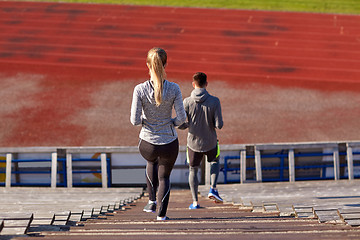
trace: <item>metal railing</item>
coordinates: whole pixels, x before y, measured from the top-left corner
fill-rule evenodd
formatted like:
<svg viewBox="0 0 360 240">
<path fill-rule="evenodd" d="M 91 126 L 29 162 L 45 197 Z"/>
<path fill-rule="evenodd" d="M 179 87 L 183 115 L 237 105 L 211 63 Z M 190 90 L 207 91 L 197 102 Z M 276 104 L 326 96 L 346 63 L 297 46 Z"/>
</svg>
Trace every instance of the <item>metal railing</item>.
<svg viewBox="0 0 360 240">
<path fill-rule="evenodd" d="M 247 180 L 246 171 L 253 170 L 255 171 L 255 177 L 257 182 L 268 181 L 283 181 L 287 180 L 293 182 L 296 180 L 314 180 L 331 179 L 338 180 L 345 177 L 340 177 L 340 170 L 343 166 L 348 168 L 348 179 L 350 180 L 354 179 L 354 166 L 359 165 L 354 163 L 354 155 L 360 155 L 360 151 L 353 151 L 354 148 L 360 148 L 360 142 L 321 142 L 299 143 L 264 144 L 246 145 L 245 149 L 240 150 L 238 155 L 228 156 L 224 156 L 224 166 L 222 170 L 224 174 L 224 183 L 233 182 L 235 180 L 228 180 L 227 174 L 230 172 L 240 173 L 240 184 Z M 332 163 L 299 165 L 295 165 L 295 158 L 303 158 L 306 157 L 332 157 Z M 311 169 L 316 168 L 323 169 L 323 175 L 319 177 L 295 177 L 295 170 L 302 169 Z M 279 166 L 264 167 L 262 161 L 267 158 L 277 158 L 281 160 Z M 263 179 L 263 171 L 267 171 L 269 170 L 277 170 L 279 173 L 279 177 L 274 179 Z M 238 163 L 239 167 L 235 167 L 229 166 L 229 160 L 241 160 Z M 333 168 L 333 177 L 326 176 L 325 168 Z M 250 159 L 254 159 L 254 163 L 255 167 L 247 167 L 246 162 Z M 310 152 L 315 149 L 331 149 L 331 152 Z M 344 156 L 346 159 L 346 163 L 340 164 L 340 156 Z M 284 177 L 284 171 L 288 171 L 288 177 Z M 267 151 L 272 151 L 277 150 L 277 153 L 267 153 Z M 287 158 L 287 165 L 284 163 Z"/>
<path fill-rule="evenodd" d="M 100 185 L 104 188 L 107 188 L 110 184 L 111 169 L 110 160 L 107 156 L 108 153 L 119 152 L 125 151 L 123 147 L 78 147 L 64 148 L 42 147 L 31 147 L 25 148 L 0 148 L 0 153 L 6 154 L 6 160 L 0 160 L 0 162 L 6 162 L 5 172 L 0 172 L 1 173 L 5 173 L 5 187 L 30 185 L 43 186 L 50 186 L 54 188 L 58 186 L 62 186 L 70 188 L 74 186 L 73 179 L 73 174 L 86 173 L 97 173 L 101 174 L 101 181 Z M 14 173 L 15 175 L 24 174 L 50 174 L 50 184 L 41 182 L 25 183 L 13 182 L 11 177 Z M 13 169 L 13 164 L 17 164 L 20 163 L 50 163 L 51 167 L 43 169 L 29 170 L 30 168 L 26 170 L 19 170 Z M 26 159 L 14 158 L 16 155 L 26 153 L 46 153 L 51 155 L 51 159 Z M 88 169 L 85 168 L 81 169 L 73 169 L 73 162 L 100 162 L 100 170 Z M 100 153 L 100 159 L 96 158 L 73 158 L 73 153 Z M 58 174 L 62 174 L 64 179 L 63 183 L 59 183 L 57 178 Z M 99 185 L 99 183 L 88 183 L 90 184 L 83 183 L 75 185 Z M 58 165 L 62 164 L 62 170 L 58 171 Z M 63 157 L 59 157 L 60 153 Z"/>
<path fill-rule="evenodd" d="M 268 180 L 263 178 L 263 171 L 275 170 L 280 171 L 280 177 L 272 180 L 283 181 L 287 180 L 291 182 L 302 179 L 295 176 L 295 169 L 297 169 L 333 167 L 333 180 L 340 180 L 340 168 L 347 166 L 348 170 L 348 180 L 354 179 L 354 155 L 360 155 L 360 142 L 349 141 L 347 142 L 317 142 L 303 143 L 259 144 L 227 145 L 221 145 L 221 159 L 224 163 L 225 183 L 229 181 L 226 177 L 228 171 L 237 171 L 240 176 L 239 183 L 244 183 L 247 179 L 247 171 L 252 170 L 254 173 L 254 180 L 260 182 Z M 101 183 L 96 183 L 104 188 L 111 186 L 111 171 L 117 166 L 111 166 L 111 162 L 112 154 L 123 154 L 127 162 L 131 162 L 129 155 L 135 156 L 139 155 L 137 147 L 35 147 L 13 148 L 0 148 L 0 154 L 5 155 L 7 160 L 0 160 L 0 162 L 6 162 L 5 171 L 5 187 L 21 185 L 16 182 L 12 182 L 12 174 L 34 173 L 39 174 L 50 174 L 50 185 L 53 189 L 58 186 L 62 186 L 70 188 L 74 186 L 73 175 L 80 173 L 95 173 L 101 175 Z M 12 167 L 14 163 L 24 162 L 43 161 L 49 163 L 49 168 L 42 171 L 35 170 L 34 172 L 18 171 Z M 331 158 L 331 163 L 320 165 L 315 164 L 309 165 L 295 165 L 295 158 L 299 158 L 314 155 L 322 157 L 326 156 Z M 74 163 L 80 161 L 96 161 L 100 163 L 99 169 L 80 169 L 76 165 L 74 169 Z M 46 153 L 49 157 L 45 159 L 28 159 L 17 157 L 18 155 L 27 153 Z M 267 158 L 280 158 L 280 166 L 267 166 L 262 162 Z M 210 184 L 210 171 L 209 164 L 205 164 L 205 184 Z M 239 167 L 233 169 L 227 165 L 227 160 L 236 160 Z M 96 152 L 98 157 L 96 159 L 83 157 L 76 157 L 80 154 L 95 154 Z M 330 152 L 321 152 L 311 151 L 315 149 L 330 149 Z M 248 159 L 254 162 L 254 166 L 246 167 Z M 340 157 L 346 158 L 346 164 L 340 164 Z M 63 181 L 59 183 L 58 178 L 59 174 L 63 176 Z M 185 148 L 181 146 L 180 151 L 184 152 Z M 128 169 L 131 165 L 123 165 Z M 59 164 L 61 166 L 59 171 L 58 169 Z M 285 176 L 284 171 L 289 176 Z M 272 154 L 271 151 L 277 151 Z M 327 176 L 322 179 L 328 179 Z"/>
</svg>

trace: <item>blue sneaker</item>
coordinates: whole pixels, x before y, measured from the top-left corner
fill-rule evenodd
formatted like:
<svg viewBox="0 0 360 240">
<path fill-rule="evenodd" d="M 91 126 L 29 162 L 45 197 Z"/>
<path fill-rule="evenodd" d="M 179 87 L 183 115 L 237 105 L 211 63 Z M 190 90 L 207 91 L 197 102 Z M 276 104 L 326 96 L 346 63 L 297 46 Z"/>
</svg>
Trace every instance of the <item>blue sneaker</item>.
<svg viewBox="0 0 360 240">
<path fill-rule="evenodd" d="M 218 191 L 212 188 L 211 187 L 208 195 L 208 197 L 211 199 L 215 201 L 215 203 L 223 203 L 223 200 L 219 195 Z"/>
<path fill-rule="evenodd" d="M 199 209 L 200 207 L 199 203 L 198 205 L 191 204 L 189 207 L 189 209 Z"/>
</svg>

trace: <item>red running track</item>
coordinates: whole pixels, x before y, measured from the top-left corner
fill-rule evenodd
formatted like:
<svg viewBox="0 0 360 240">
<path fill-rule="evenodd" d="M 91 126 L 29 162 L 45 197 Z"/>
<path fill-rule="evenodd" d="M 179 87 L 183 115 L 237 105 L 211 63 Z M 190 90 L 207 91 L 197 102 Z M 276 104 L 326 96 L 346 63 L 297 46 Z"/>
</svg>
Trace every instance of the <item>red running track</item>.
<svg viewBox="0 0 360 240">
<path fill-rule="evenodd" d="M 106 101 L 94 97 L 105 84 L 130 80 L 135 83 L 117 90 L 131 92 L 134 84 L 149 77 L 144 63 L 147 51 L 154 46 L 160 46 L 167 50 L 169 56 L 168 77 L 180 83 L 190 80 L 193 72 L 205 71 L 211 80 L 225 83 L 239 90 L 250 83 L 268 86 L 322 90 L 350 91 L 356 94 L 360 91 L 360 15 L 320 14 L 191 8 L 151 7 L 113 5 L 24 2 L 0 2 L 0 81 L 4 87 L 1 98 L 6 98 L 7 108 L 0 112 L 0 118 L 5 119 L 0 127 L 3 133 L 0 137 L 0 146 L 57 145 L 129 145 L 136 144 L 136 136 L 130 139 L 123 137 L 108 137 L 120 129 L 129 127 L 128 122 L 117 124 L 107 122 L 99 117 L 100 106 L 95 102 Z M 266 139 L 243 136 L 239 139 L 232 135 L 224 143 L 237 143 L 251 141 L 272 141 L 270 132 Z M 324 140 L 282 137 L 273 141 L 310 140 Z M 87 130 L 86 122 L 93 118 L 97 119 L 91 131 Z M 17 85 L 13 98 L 6 95 L 14 87 L 9 82 Z M 112 107 L 116 110 L 116 93 L 112 93 Z M 92 110 L 79 119 L 78 112 Z M 124 114 L 128 115 L 128 107 L 122 105 Z M 107 137 L 95 137 L 104 131 Z M 324 138 L 337 140 L 335 135 Z M 26 90 L 25 85 L 31 89 Z"/>
</svg>

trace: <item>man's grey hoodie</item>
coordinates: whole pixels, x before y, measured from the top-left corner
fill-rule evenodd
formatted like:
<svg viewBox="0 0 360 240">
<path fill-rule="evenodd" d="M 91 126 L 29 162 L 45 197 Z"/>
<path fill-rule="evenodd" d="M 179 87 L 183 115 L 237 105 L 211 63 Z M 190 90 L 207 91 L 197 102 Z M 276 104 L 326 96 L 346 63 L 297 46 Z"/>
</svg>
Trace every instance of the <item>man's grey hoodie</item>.
<svg viewBox="0 0 360 240">
<path fill-rule="evenodd" d="M 211 150 L 215 148 L 217 144 L 217 139 L 216 128 L 220 130 L 223 126 L 223 122 L 220 101 L 217 97 L 210 95 L 205 88 L 195 88 L 191 93 L 190 97 L 184 99 L 184 106 L 187 117 L 188 122 L 179 127 L 179 129 L 184 129 L 188 127 L 187 146 L 194 151 L 199 152 L 206 152 Z"/>
</svg>

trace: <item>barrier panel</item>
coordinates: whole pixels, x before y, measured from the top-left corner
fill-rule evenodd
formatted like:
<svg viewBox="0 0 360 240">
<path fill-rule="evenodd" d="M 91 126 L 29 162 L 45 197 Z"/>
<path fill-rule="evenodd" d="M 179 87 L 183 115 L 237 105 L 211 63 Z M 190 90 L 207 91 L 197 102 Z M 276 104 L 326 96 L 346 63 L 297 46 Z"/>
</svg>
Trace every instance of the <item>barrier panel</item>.
<svg viewBox="0 0 360 240">
<path fill-rule="evenodd" d="M 276 144 L 254 144 L 246 156 L 247 165 L 242 169 L 238 161 L 233 160 L 240 160 L 240 156 L 224 156 L 224 167 L 221 169 L 224 175 L 224 183 L 235 182 L 240 181 L 235 179 L 228 180 L 228 174 L 240 174 L 241 182 L 245 180 L 252 181 L 288 181 L 292 182 L 296 180 L 317 180 L 334 179 L 336 180 L 348 178 L 349 180 L 354 179 L 354 167 L 360 167 L 360 143 L 356 142 L 314 142 L 310 143 L 298 143 Z M 359 172 L 357 172 L 355 177 L 360 177 Z M 352 156 L 357 156 L 355 162 Z M 358 151 L 353 151 L 354 147 Z M 359 171 L 360 169 L 356 168 Z"/>
<path fill-rule="evenodd" d="M 29 148 L 0 148 L 0 176 L 4 178 L 0 185 L 5 187 L 18 186 L 49 186 L 53 187 L 94 186 L 101 186 L 105 188 L 120 184 L 128 185 L 139 184 L 136 180 L 144 184 L 143 174 L 145 167 L 145 163 L 138 151 L 137 147 L 33 147 Z M 223 183 L 237 182 L 243 183 L 247 181 L 285 181 L 339 179 L 360 177 L 360 142 L 312 142 L 306 143 L 259 144 L 237 145 L 221 145 L 220 161 L 224 178 Z M 180 147 L 180 152 L 173 172 L 183 183 L 187 183 L 188 166 L 186 162 L 185 147 Z M 202 179 L 205 184 L 210 184 L 210 170 L 208 164 L 204 164 Z M 120 178 L 123 174 L 127 176 L 127 182 Z M 234 179 L 233 175 L 239 176 Z M 132 180 L 130 175 L 134 175 Z"/>
</svg>

